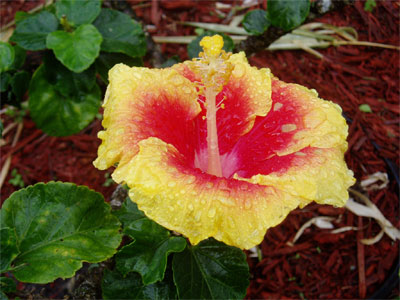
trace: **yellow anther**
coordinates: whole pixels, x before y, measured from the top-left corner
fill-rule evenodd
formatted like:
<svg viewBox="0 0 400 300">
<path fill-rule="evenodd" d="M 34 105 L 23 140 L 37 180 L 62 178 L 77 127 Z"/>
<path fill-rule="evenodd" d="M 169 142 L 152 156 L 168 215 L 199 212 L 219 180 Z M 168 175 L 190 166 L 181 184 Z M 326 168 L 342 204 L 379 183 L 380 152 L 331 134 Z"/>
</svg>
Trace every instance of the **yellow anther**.
<svg viewBox="0 0 400 300">
<path fill-rule="evenodd" d="M 218 35 L 211 36 L 209 36 L 203 37 L 201 41 L 200 40 L 200 45 L 203 49 L 205 54 L 210 57 L 216 57 L 220 55 L 224 44 L 222 36 Z"/>
</svg>

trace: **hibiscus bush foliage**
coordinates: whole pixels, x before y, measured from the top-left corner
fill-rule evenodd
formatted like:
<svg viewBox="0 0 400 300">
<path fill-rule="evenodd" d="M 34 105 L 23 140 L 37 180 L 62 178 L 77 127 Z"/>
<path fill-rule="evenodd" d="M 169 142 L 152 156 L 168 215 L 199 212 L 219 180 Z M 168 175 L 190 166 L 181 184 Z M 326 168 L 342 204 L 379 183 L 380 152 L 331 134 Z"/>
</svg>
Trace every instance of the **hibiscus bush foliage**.
<svg viewBox="0 0 400 300">
<path fill-rule="evenodd" d="M 71 183 L 51 182 L 36 184 L 13 193 L 4 203 L 0 212 L 0 228 L 1 240 L 0 273 L 12 274 L 18 281 L 42 284 L 52 282 L 56 279 L 72 277 L 82 266 L 83 262 L 96 263 L 112 258 L 104 269 L 101 286 L 103 299 L 156 299 L 197 298 L 209 299 L 234 298 L 244 298 L 249 281 L 249 273 L 245 255 L 241 250 L 210 239 L 204 241 L 195 246 L 189 245 L 184 238 L 169 231 L 146 217 L 131 200 L 126 199 L 119 209 L 113 210 L 100 194 L 84 186 L 77 186 Z M 6 294 L 17 291 L 14 279 L 0 276 L 1 298 L 7 299 Z"/>
<path fill-rule="evenodd" d="M 55 136 L 64 136 L 77 133 L 87 126 L 95 117 L 98 112 L 102 97 L 100 88 L 96 79 L 97 75 L 107 84 L 107 71 L 116 63 L 122 62 L 131 66 L 136 65 L 142 65 L 141 57 L 145 56 L 146 48 L 144 33 L 139 23 L 134 20 L 128 15 L 118 11 L 101 7 L 101 1 L 93 0 L 60 0 L 43 10 L 33 14 L 18 11 L 15 18 L 16 27 L 10 39 L 13 44 L 1 42 L 0 47 L 1 58 L 0 63 L 2 102 L 19 106 L 25 91 L 29 92 L 29 109 L 31 117 L 38 127 L 48 134 Z M 22 69 L 27 51 L 39 51 L 43 63 L 34 72 L 31 79 L 30 73 Z"/>
</svg>

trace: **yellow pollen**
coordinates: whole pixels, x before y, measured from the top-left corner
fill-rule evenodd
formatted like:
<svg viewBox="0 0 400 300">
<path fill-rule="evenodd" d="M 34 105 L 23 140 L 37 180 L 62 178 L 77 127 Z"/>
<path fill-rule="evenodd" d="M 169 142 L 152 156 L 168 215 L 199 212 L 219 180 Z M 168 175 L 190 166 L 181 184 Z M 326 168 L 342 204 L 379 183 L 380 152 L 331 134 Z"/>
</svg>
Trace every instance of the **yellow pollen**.
<svg viewBox="0 0 400 300">
<path fill-rule="evenodd" d="M 218 57 L 220 54 L 224 44 L 222 36 L 218 35 L 211 36 L 213 37 L 208 36 L 204 37 L 200 42 L 200 46 L 203 48 L 204 52 L 207 56 L 214 57 Z"/>
</svg>

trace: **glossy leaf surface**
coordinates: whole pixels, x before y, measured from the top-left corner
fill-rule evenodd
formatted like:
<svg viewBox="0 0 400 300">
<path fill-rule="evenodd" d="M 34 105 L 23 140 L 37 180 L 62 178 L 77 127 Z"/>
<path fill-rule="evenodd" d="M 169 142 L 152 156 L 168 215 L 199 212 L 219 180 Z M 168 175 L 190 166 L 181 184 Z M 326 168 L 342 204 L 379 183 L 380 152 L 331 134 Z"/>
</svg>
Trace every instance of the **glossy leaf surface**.
<svg viewBox="0 0 400 300">
<path fill-rule="evenodd" d="M 57 136 L 65 136 L 77 133 L 87 126 L 94 118 L 98 111 L 100 104 L 100 99 L 101 93 L 99 88 L 95 83 L 91 90 L 87 92 L 65 96 L 62 90 L 57 86 L 48 81 L 45 75 L 45 71 L 42 65 L 34 74 L 31 81 L 29 89 L 29 107 L 31 117 L 38 127 L 50 135 Z M 67 77 L 60 77 L 61 82 L 65 78 L 66 82 L 70 79 Z"/>
<path fill-rule="evenodd" d="M 101 1 L 97 0 L 58 0 L 55 4 L 56 14 L 59 19 L 66 18 L 67 22 L 73 26 L 78 26 L 82 24 L 89 24 L 93 22 L 99 14 L 101 6 Z"/>
<path fill-rule="evenodd" d="M 298 0 L 294 1 L 290 0 L 269 0 L 268 3 L 267 15 L 272 25 L 279 27 L 286 31 L 289 31 L 302 24 L 305 20 L 308 15 L 310 7 L 310 0 Z"/>
<path fill-rule="evenodd" d="M 119 220 L 123 223 L 124 233 L 133 238 L 134 242 L 122 248 L 116 255 L 116 265 L 118 270 L 125 275 L 130 272 L 134 271 L 139 272 L 142 276 L 144 284 L 149 284 L 163 279 L 167 264 L 167 258 L 170 253 L 183 251 L 186 245 L 186 240 L 181 237 L 171 237 L 169 231 L 146 217 L 143 212 L 137 209 L 137 205 L 128 199 L 123 204 L 120 210 L 113 213 L 121 219 Z"/>
<path fill-rule="evenodd" d="M 85 24 L 78 27 L 74 32 L 56 31 L 48 35 L 47 40 L 47 47 L 53 50 L 56 57 L 71 71 L 79 73 L 88 68 L 94 61 L 99 54 L 100 50 L 100 45 L 102 41 L 102 36 L 94 26 L 90 24 Z"/>
<path fill-rule="evenodd" d="M 177 287 L 179 298 L 184 299 L 243 299 L 246 294 L 246 290 L 249 283 L 249 271 L 245 254 L 239 249 L 211 239 L 201 241 L 198 245 L 191 247 L 187 247 L 185 251 L 174 255 L 173 262 L 173 267 L 174 281 Z"/>
<path fill-rule="evenodd" d="M 244 18 L 242 24 L 246 31 L 254 35 L 259 35 L 266 31 L 268 28 L 270 24 L 270 22 L 267 18 L 267 14 L 265 10 L 263 10 L 257 9 L 259 10 L 254 10 L 247 13 Z"/>
<path fill-rule="evenodd" d="M 102 293 L 104 299 L 151 299 L 153 300 L 176 299 L 176 290 L 172 283 L 163 281 L 148 285 L 143 285 L 141 277 L 138 273 L 132 272 L 125 276 L 116 271 L 110 271 L 106 269 L 104 275 L 102 285 Z"/>
<path fill-rule="evenodd" d="M 59 24 L 57 18 L 51 13 L 46 11 L 42 11 L 37 14 L 29 16 L 29 17 L 24 14 L 24 18 L 18 22 L 15 30 L 10 40 L 17 43 L 21 47 L 27 50 L 31 50 L 33 51 L 46 49 L 46 39 L 48 34 L 56 30 Z"/>
<path fill-rule="evenodd" d="M 133 57 L 141 57 L 145 55 L 146 51 L 146 46 L 145 37 L 141 26 L 128 15 L 118 11 L 110 9 L 102 9 L 100 14 L 93 24 L 95 25 L 103 37 L 103 41 L 101 45 L 101 50 L 107 52 L 117 52 L 126 54 Z"/>
<path fill-rule="evenodd" d="M 120 226 L 118 219 L 111 215 L 109 205 L 105 203 L 102 195 L 84 186 L 77 186 L 70 183 L 50 182 L 46 184 L 40 183 L 18 191 L 14 193 L 5 201 L 1 210 L 1 227 L 7 226 L 15 230 L 17 243 L 20 253 L 13 261 L 14 270 L 13 274 L 19 280 L 24 282 L 41 283 L 50 282 L 60 277 L 65 278 L 73 276 L 76 270 L 82 267 L 82 262 L 100 262 L 112 256 L 121 242 L 121 236 L 119 232 Z"/>
</svg>

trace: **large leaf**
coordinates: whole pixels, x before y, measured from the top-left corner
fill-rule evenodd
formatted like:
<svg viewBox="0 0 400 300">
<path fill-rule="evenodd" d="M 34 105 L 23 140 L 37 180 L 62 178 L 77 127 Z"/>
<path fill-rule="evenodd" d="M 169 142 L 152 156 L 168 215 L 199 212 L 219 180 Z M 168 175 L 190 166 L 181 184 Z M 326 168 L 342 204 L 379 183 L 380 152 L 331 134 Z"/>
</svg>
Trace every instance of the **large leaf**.
<svg viewBox="0 0 400 300">
<path fill-rule="evenodd" d="M 56 57 L 70 70 L 78 73 L 88 68 L 94 61 L 99 54 L 100 50 L 100 45 L 102 41 L 102 36 L 94 26 L 90 24 L 85 24 L 80 26 L 73 32 L 55 31 L 48 35 L 47 40 L 47 47 L 53 50 Z"/>
<path fill-rule="evenodd" d="M 146 217 L 143 212 L 137 209 L 137 205 L 128 199 L 123 205 L 120 210 L 113 213 L 121 218 L 124 228 L 124 233 L 135 239 L 134 242 L 122 248 L 116 255 L 116 265 L 118 270 L 125 275 L 130 272 L 135 271 L 141 274 L 144 284 L 150 284 L 163 279 L 167 264 L 167 259 L 169 254 L 175 252 L 180 252 L 184 250 L 186 246 L 186 240 L 182 237 L 171 237 L 169 231 Z"/>
<path fill-rule="evenodd" d="M 297 27 L 303 23 L 308 15 L 310 7 L 310 0 L 295 0 L 297 1 L 289 0 L 268 0 L 267 16 L 270 21 L 272 25 L 279 27 L 286 31 L 289 31 L 294 28 Z"/>
<path fill-rule="evenodd" d="M 84 24 L 89 24 L 93 22 L 100 13 L 101 5 L 101 1 L 97 0 L 59 0 L 55 3 L 56 13 L 57 16 L 60 20 L 65 17 L 68 23 L 74 26 L 78 26 Z"/>
<path fill-rule="evenodd" d="M 187 49 L 189 58 L 194 58 L 199 57 L 199 53 L 203 51 L 202 47 L 199 44 L 203 37 L 208 36 L 212 36 L 216 34 L 218 34 L 214 32 L 208 31 L 197 37 L 189 43 Z M 234 48 L 234 44 L 232 38 L 227 35 L 222 33 L 217 33 L 222 36 L 224 44 L 223 49 L 227 52 L 232 52 Z"/>
<path fill-rule="evenodd" d="M 259 9 L 248 12 L 245 16 L 242 23 L 246 31 L 254 35 L 259 35 L 266 31 L 270 25 L 270 21 L 267 19 L 267 15 L 265 10 L 262 10 Z"/>
<path fill-rule="evenodd" d="M 0 73 L 1 73 L 8 70 L 11 66 L 13 64 L 15 55 L 14 48 L 8 43 L 7 43 L 0 41 Z"/>
<path fill-rule="evenodd" d="M 64 96 L 57 88 L 57 86 L 49 82 L 46 77 L 44 67 L 40 66 L 33 76 L 29 88 L 29 107 L 31 117 L 38 127 L 50 135 L 57 136 L 64 136 L 77 133 L 87 126 L 95 117 L 98 112 L 100 104 L 100 99 L 101 93 L 99 88 L 96 83 L 89 92 L 74 94 L 68 97 Z"/>
<path fill-rule="evenodd" d="M 56 30 L 59 24 L 57 18 L 51 13 L 46 11 L 42 11 L 37 14 L 27 17 L 27 16 L 23 19 L 18 22 L 16 28 L 11 37 L 10 40 L 17 43 L 21 47 L 27 50 L 41 50 L 46 49 L 46 39 L 48 34 Z"/>
<path fill-rule="evenodd" d="M 0 273 L 4 272 L 9 269 L 11 263 L 19 253 L 17 246 L 16 234 L 13 228 L 5 227 L 0 229 L 0 247 L 1 251 L 0 260 Z"/>
<path fill-rule="evenodd" d="M 171 281 L 167 281 L 159 282 L 145 286 L 142 282 L 141 276 L 137 273 L 132 272 L 125 276 L 116 271 L 110 271 L 106 269 L 103 277 L 102 288 L 102 294 L 104 299 L 151 299 L 153 300 L 176 299 L 176 289 Z"/>
<path fill-rule="evenodd" d="M 102 9 L 100 14 L 93 24 L 95 25 L 103 37 L 103 41 L 101 45 L 101 50 L 107 52 L 117 52 L 124 53 L 133 57 L 141 57 L 145 55 L 146 51 L 146 46 L 145 37 L 141 26 L 128 15 L 112 9 Z"/>
<path fill-rule="evenodd" d="M 122 53 L 111 53 L 101 52 L 99 56 L 95 62 L 96 69 L 103 81 L 108 85 L 108 72 L 115 64 L 119 63 L 123 63 L 131 67 L 136 66 L 143 66 L 143 62 L 141 58 L 135 57 L 135 58 Z"/>
<path fill-rule="evenodd" d="M 15 229 L 17 243 L 20 253 L 13 261 L 14 274 L 17 279 L 24 282 L 43 283 L 51 282 L 59 277 L 65 278 L 73 276 L 75 271 L 79 269 L 84 261 L 93 263 L 102 261 L 112 256 L 121 242 L 121 236 L 119 232 L 120 226 L 119 220 L 110 213 L 110 206 L 104 202 L 103 196 L 84 186 L 77 186 L 71 183 L 51 182 L 46 184 L 40 183 L 18 191 L 14 193 L 5 201 L 1 210 L 1 226 Z"/>
<path fill-rule="evenodd" d="M 240 249 L 226 245 L 212 239 L 208 239 L 193 247 L 187 247 L 185 251 L 174 255 L 173 260 L 173 271 L 174 281 L 177 287 L 179 298 L 184 299 L 243 299 L 246 294 L 246 290 L 249 283 L 249 270 L 245 255 Z"/>
</svg>

